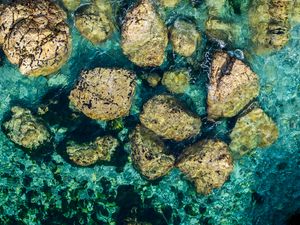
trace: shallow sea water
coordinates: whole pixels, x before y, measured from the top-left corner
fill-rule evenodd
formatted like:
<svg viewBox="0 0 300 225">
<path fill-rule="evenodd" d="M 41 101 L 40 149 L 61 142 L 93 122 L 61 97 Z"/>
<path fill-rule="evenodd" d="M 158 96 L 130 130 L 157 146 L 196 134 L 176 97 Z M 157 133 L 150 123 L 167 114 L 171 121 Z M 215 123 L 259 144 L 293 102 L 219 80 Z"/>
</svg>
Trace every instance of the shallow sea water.
<svg viewBox="0 0 300 225">
<path fill-rule="evenodd" d="M 148 182 L 134 169 L 129 159 L 128 134 L 138 122 L 138 115 L 144 102 L 152 96 L 167 91 L 161 86 L 152 89 L 141 78 L 142 74 L 154 71 L 160 73 L 171 68 L 189 67 L 192 71 L 193 83 L 187 93 L 176 96 L 189 104 L 192 109 L 204 119 L 206 115 L 206 93 L 209 57 L 212 50 L 222 48 L 218 44 L 207 40 L 204 34 L 204 23 L 207 16 L 206 5 L 200 0 L 198 7 L 192 7 L 189 1 L 183 1 L 174 9 L 161 12 L 169 25 L 177 16 L 194 18 L 203 36 L 203 41 L 194 59 L 196 63 L 192 66 L 188 65 L 186 60 L 173 54 L 169 45 L 167 52 L 167 59 L 160 68 L 150 69 L 142 69 L 135 66 L 124 56 L 120 47 L 120 36 L 117 31 L 111 39 L 102 44 L 94 46 L 80 35 L 73 24 L 73 16 L 69 13 L 69 24 L 72 30 L 73 47 L 72 56 L 59 72 L 48 77 L 29 78 L 20 74 L 17 67 L 9 63 L 1 52 L 2 60 L 0 70 L 0 123 L 13 105 L 20 104 L 35 110 L 41 104 L 49 104 L 50 114 L 46 119 L 53 131 L 58 131 L 55 139 L 58 144 L 44 156 L 32 157 L 16 146 L 0 130 L 0 224 L 122 224 L 124 219 L 131 216 L 157 225 L 170 224 L 192 225 L 197 224 L 252 225 L 284 225 L 294 215 L 300 214 L 300 25 L 293 27 L 289 43 L 283 49 L 265 56 L 259 56 L 250 51 L 248 22 L 245 14 L 232 16 L 238 22 L 243 24 L 243 29 L 235 43 L 226 45 L 223 49 L 238 54 L 237 49 L 244 52 L 245 61 L 259 76 L 261 89 L 258 101 L 267 114 L 271 116 L 278 125 L 280 135 L 278 140 L 270 148 L 258 149 L 234 162 L 234 170 L 229 179 L 220 189 L 216 189 L 208 196 L 197 194 L 193 185 L 176 169 L 158 181 Z M 118 132 L 108 130 L 109 123 L 98 121 L 91 121 L 83 116 L 77 122 L 69 121 L 67 95 L 75 83 L 81 70 L 94 68 L 99 66 L 128 68 L 136 71 L 139 77 L 137 93 L 129 116 L 125 118 L 125 127 Z M 68 135 L 83 142 L 92 136 L 109 133 L 118 137 L 122 144 L 112 162 L 84 168 L 73 165 L 65 157 L 60 147 L 66 134 L 66 127 L 73 131 Z M 226 121 L 220 121 L 213 125 L 205 121 L 202 132 L 196 139 L 207 137 L 215 137 L 228 141 L 228 130 Z M 171 143 L 175 152 L 180 152 L 190 142 L 177 144 Z M 113 3 L 119 5 L 123 2 L 124 7 L 129 7 L 133 2 L 121 1 Z M 58 107 L 50 104 L 55 100 L 59 101 Z"/>
</svg>

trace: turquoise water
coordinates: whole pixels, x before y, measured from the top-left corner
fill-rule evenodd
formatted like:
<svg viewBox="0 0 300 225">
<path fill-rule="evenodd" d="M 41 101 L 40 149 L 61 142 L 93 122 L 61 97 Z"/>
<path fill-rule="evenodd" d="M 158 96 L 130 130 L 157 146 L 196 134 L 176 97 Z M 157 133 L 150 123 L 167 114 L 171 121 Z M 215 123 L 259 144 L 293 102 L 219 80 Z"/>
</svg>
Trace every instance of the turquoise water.
<svg viewBox="0 0 300 225">
<path fill-rule="evenodd" d="M 151 88 L 141 78 L 143 74 L 154 71 L 160 73 L 171 68 L 187 67 L 192 70 L 192 84 L 188 92 L 177 97 L 187 102 L 194 111 L 204 119 L 206 115 L 206 107 L 207 67 L 211 51 L 220 48 L 219 44 L 208 41 L 205 36 L 204 23 L 207 16 L 206 6 L 201 0 L 197 7 L 192 7 L 188 1 L 183 1 L 174 9 L 160 12 L 168 25 L 178 16 L 192 18 L 203 35 L 203 41 L 191 65 L 183 58 L 173 54 L 170 45 L 166 53 L 167 59 L 160 68 L 146 70 L 136 67 L 124 56 L 120 47 L 120 36 L 117 31 L 111 39 L 100 45 L 94 46 L 80 35 L 73 25 L 73 16 L 69 14 L 69 23 L 72 29 L 73 47 L 72 56 L 59 72 L 48 77 L 28 78 L 19 73 L 17 67 L 9 63 L 3 55 L 0 70 L 0 122 L 5 117 L 12 105 L 20 104 L 35 110 L 41 104 L 49 104 L 51 114 L 45 118 L 50 124 L 52 131 L 57 131 L 55 148 L 49 150 L 48 154 L 38 157 L 32 157 L 16 146 L 0 131 L 0 224 L 121 224 L 124 219 L 131 216 L 155 224 L 224 224 L 229 225 L 240 224 L 244 225 L 257 224 L 287 224 L 287 220 L 293 215 L 300 213 L 300 57 L 300 25 L 293 26 L 289 43 L 282 49 L 266 56 L 257 56 L 250 49 L 246 12 L 239 15 L 230 13 L 224 15 L 241 24 L 243 28 L 234 43 L 226 45 L 225 50 L 233 52 L 238 49 L 244 52 L 245 57 L 244 61 L 257 73 L 260 79 L 261 90 L 258 100 L 262 107 L 276 122 L 280 132 L 279 139 L 270 148 L 258 149 L 234 162 L 234 170 L 229 179 L 220 189 L 215 189 L 208 197 L 197 194 L 193 185 L 176 169 L 159 181 L 148 182 L 134 169 L 129 159 L 128 134 L 138 122 L 138 115 L 144 102 L 152 96 L 166 91 L 163 87 Z M 99 121 L 91 121 L 82 116 L 76 122 L 70 119 L 66 97 L 78 78 L 80 71 L 102 66 L 127 68 L 136 71 L 139 77 L 138 88 L 130 114 L 125 120 L 125 127 L 119 132 L 108 130 L 109 124 Z M 118 137 L 122 144 L 112 162 L 85 168 L 75 166 L 68 161 L 60 149 L 66 135 L 66 127 L 73 131 L 69 136 L 84 140 L 90 135 L 110 133 Z M 200 139 L 207 137 L 217 137 L 226 141 L 231 124 L 220 120 L 215 125 L 205 122 Z M 187 143 L 168 143 L 173 146 L 175 152 L 180 152 Z M 59 105 L 55 106 L 50 102 L 59 99 Z M 132 4 L 129 0 L 124 7 Z M 90 132 L 84 136 L 85 131 Z"/>
</svg>

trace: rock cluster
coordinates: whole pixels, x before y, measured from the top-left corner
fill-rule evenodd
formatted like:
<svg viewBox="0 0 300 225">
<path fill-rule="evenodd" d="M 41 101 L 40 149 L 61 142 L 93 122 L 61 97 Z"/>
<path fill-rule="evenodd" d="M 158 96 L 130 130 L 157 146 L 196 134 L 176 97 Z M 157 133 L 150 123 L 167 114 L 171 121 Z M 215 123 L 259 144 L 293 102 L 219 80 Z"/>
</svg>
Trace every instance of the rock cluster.
<svg viewBox="0 0 300 225">
<path fill-rule="evenodd" d="M 176 165 L 185 175 L 195 183 L 196 189 L 198 193 L 207 194 L 211 192 L 213 188 L 217 188 L 221 187 L 228 178 L 233 168 L 232 159 L 228 147 L 224 142 L 216 140 L 203 140 L 191 146 L 184 150 L 184 153 L 180 156 Z"/>
<path fill-rule="evenodd" d="M 75 24 L 80 33 L 94 44 L 100 43 L 106 40 L 113 32 L 115 28 L 113 18 L 112 6 L 108 0 L 103 0 L 101 1 L 94 1 L 90 4 L 81 6 L 75 13 Z"/>
<path fill-rule="evenodd" d="M 118 145 L 118 140 L 114 138 L 111 136 L 105 136 L 103 137 L 99 137 L 95 139 L 97 140 L 87 143 L 81 144 L 77 144 L 72 141 L 68 142 L 67 145 L 67 153 L 71 161 L 72 161 L 76 164 L 82 166 L 89 166 L 99 161 L 110 161 L 112 156 Z"/>
<path fill-rule="evenodd" d="M 259 147 L 266 147 L 270 145 L 276 141 L 278 137 L 278 129 L 274 121 L 265 114 L 262 109 L 256 107 L 249 112 L 239 118 L 234 127 L 230 135 L 231 141 L 230 148 L 236 158 L 240 157 L 245 154 L 249 152 L 253 149 Z"/>
<path fill-rule="evenodd" d="M 132 98 L 134 94 L 136 85 L 135 78 L 135 74 L 129 71 L 122 69 L 95 68 L 95 69 L 88 71 L 81 72 L 81 76 L 75 88 L 71 92 L 69 98 L 72 104 L 79 110 L 87 116 L 93 119 L 102 120 L 112 120 L 121 117 L 126 116 L 129 112 L 131 105 Z"/>
<path fill-rule="evenodd" d="M 209 119 L 217 119 L 221 117 L 232 117 L 236 115 L 252 100 L 259 95 L 259 81 L 257 75 L 246 65 L 242 61 L 229 56 L 226 52 L 218 52 L 214 54 L 211 69 L 210 82 L 208 90 L 207 105 L 207 111 Z"/>
<path fill-rule="evenodd" d="M 71 49 L 71 39 L 68 25 L 65 23 L 66 17 L 65 12 L 52 2 L 39 0 L 35 1 L 29 0 L 27 1 L 17 1 L 14 3 L 0 7 L 0 45 L 3 45 L 3 50 L 10 62 L 19 66 L 21 73 L 33 76 L 48 75 L 59 70 L 68 59 Z"/>
<path fill-rule="evenodd" d="M 189 72 L 186 70 L 178 70 L 176 71 L 169 71 L 165 72 L 163 76 L 162 83 L 171 93 L 176 93 L 178 94 L 183 93 L 188 89 L 190 80 Z"/>
<path fill-rule="evenodd" d="M 170 30 L 170 39 L 172 43 L 174 51 L 180 55 L 187 57 L 191 56 L 196 50 L 198 44 L 200 43 L 201 39 L 201 35 L 197 30 L 195 24 L 188 22 L 178 19 L 180 20 L 176 20 L 173 26 Z"/>
<path fill-rule="evenodd" d="M 51 137 L 50 131 L 41 119 L 33 115 L 30 110 L 16 106 L 11 108 L 12 115 L 10 119 L 3 124 L 3 128 L 9 139 L 10 139 L 15 143 L 31 151 L 37 150 L 39 148 L 43 146 L 50 141 Z"/>
<path fill-rule="evenodd" d="M 158 95 L 147 101 L 143 107 L 143 111 L 140 115 L 140 120 L 143 125 L 158 135 L 166 139 L 169 139 L 177 141 L 181 141 L 188 138 L 192 137 L 196 135 L 200 132 L 201 122 L 200 118 L 189 111 L 175 98 L 171 96 L 167 95 Z"/>
<path fill-rule="evenodd" d="M 131 135 L 131 155 L 132 161 L 135 166 L 141 174 L 149 180 L 153 180 L 161 177 L 165 175 L 173 168 L 175 161 L 175 157 L 166 153 L 166 148 L 161 138 L 157 136 L 154 132 L 140 125 L 138 125 L 135 129 Z"/>
<path fill-rule="evenodd" d="M 159 66 L 163 63 L 164 59 L 164 52 L 167 45 L 168 41 L 167 29 L 162 19 L 160 18 L 150 0 L 141 0 L 132 10 L 127 13 L 125 20 L 122 26 L 122 48 L 125 55 L 127 55 L 130 60 L 137 65 L 142 67 L 153 66 Z"/>
</svg>

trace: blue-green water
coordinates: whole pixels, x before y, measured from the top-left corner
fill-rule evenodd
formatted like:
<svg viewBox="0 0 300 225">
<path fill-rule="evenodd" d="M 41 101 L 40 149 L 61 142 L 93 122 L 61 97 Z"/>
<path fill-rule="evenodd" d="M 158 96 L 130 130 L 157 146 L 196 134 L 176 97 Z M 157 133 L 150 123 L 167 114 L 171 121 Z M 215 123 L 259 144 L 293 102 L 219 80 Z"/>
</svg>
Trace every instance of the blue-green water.
<svg viewBox="0 0 300 225">
<path fill-rule="evenodd" d="M 148 182 L 134 169 L 129 159 L 128 134 L 138 121 L 138 114 L 143 103 L 153 95 L 166 92 L 163 87 L 151 88 L 141 79 L 142 74 L 154 71 L 160 73 L 171 68 L 187 67 L 192 70 L 193 84 L 186 94 L 176 96 L 189 104 L 192 109 L 204 119 L 206 115 L 207 62 L 209 53 L 219 46 L 205 39 L 204 24 L 207 14 L 206 5 L 201 0 L 197 7 L 192 7 L 188 1 L 183 1 L 175 9 L 162 11 L 166 23 L 170 24 L 177 16 L 192 18 L 203 35 L 203 41 L 195 57 L 193 65 L 188 64 L 186 60 L 173 54 L 170 45 L 167 51 L 167 58 L 160 68 L 144 70 L 135 66 L 124 56 L 120 47 L 120 36 L 117 31 L 112 38 L 100 45 L 94 46 L 80 35 L 73 25 L 73 16 L 69 14 L 69 23 L 72 30 L 73 48 L 72 55 L 67 64 L 58 72 L 49 77 L 29 78 L 20 74 L 16 66 L 12 65 L 2 56 L 3 64 L 0 68 L 0 122 L 13 105 L 18 104 L 24 105 L 34 110 L 41 104 L 50 104 L 50 115 L 45 118 L 50 124 L 53 131 L 57 131 L 56 140 L 59 144 L 43 156 L 33 157 L 17 147 L 0 131 L 0 224 L 121 224 L 126 217 L 135 216 L 140 220 L 158 224 L 211 224 L 216 225 L 287 224 L 288 218 L 300 212 L 300 25 L 293 26 L 289 43 L 282 49 L 266 56 L 257 56 L 250 49 L 246 12 L 241 15 L 227 15 L 243 25 L 243 29 L 235 42 L 225 47 L 229 52 L 239 48 L 244 52 L 245 60 L 258 75 L 260 79 L 261 90 L 258 99 L 261 106 L 276 122 L 280 132 L 279 139 L 271 147 L 264 149 L 257 149 L 252 153 L 234 162 L 234 170 L 229 179 L 224 185 L 207 196 L 197 194 L 193 185 L 176 169 L 159 181 Z M 94 68 L 99 66 L 128 68 L 136 71 L 139 77 L 138 88 L 130 114 L 124 121 L 125 127 L 120 131 L 111 131 L 107 123 L 99 121 L 91 121 L 82 116 L 76 121 L 70 120 L 67 109 L 68 103 L 66 97 L 76 81 L 81 70 Z M 93 166 L 87 168 L 75 166 L 68 161 L 60 149 L 66 134 L 64 129 L 68 127 L 71 131 L 66 138 L 87 138 L 83 135 L 87 132 L 86 136 L 105 133 L 111 133 L 119 138 L 122 144 L 112 162 Z M 196 138 L 217 137 L 227 141 L 228 125 L 227 121 L 220 121 L 215 124 L 204 123 L 203 134 Z M 178 153 L 186 143 L 175 144 L 170 143 Z M 59 106 L 51 106 L 50 99 L 59 99 Z M 125 5 L 132 5 L 127 0 Z"/>
</svg>

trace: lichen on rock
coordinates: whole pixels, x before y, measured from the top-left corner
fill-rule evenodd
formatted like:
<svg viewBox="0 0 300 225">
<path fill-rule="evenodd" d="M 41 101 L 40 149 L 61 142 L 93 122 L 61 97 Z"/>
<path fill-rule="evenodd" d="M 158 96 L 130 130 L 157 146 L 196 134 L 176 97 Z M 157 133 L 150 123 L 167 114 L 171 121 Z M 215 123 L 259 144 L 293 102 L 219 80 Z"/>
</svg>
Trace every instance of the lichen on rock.
<svg viewBox="0 0 300 225">
<path fill-rule="evenodd" d="M 165 72 L 163 76 L 162 83 L 171 93 L 175 93 L 178 94 L 183 93 L 188 89 L 190 80 L 189 72 L 186 70 L 176 70 L 174 71 L 169 71 Z"/>
<path fill-rule="evenodd" d="M 262 54 L 271 52 L 279 50 L 285 46 L 289 40 L 290 32 L 291 24 L 290 26 L 289 16 L 291 9 L 293 1 L 281 0 L 253 0 L 249 12 L 249 22 L 250 28 L 252 32 L 252 43 L 257 54 Z"/>
<path fill-rule="evenodd" d="M 199 31 L 197 31 L 195 24 L 188 22 L 185 21 L 181 19 L 177 19 L 174 24 L 170 30 L 170 39 L 172 43 L 174 51 L 180 55 L 187 57 L 191 56 L 196 50 L 201 41 L 201 35 Z"/>
<path fill-rule="evenodd" d="M 4 131 L 9 139 L 16 144 L 21 146 L 33 152 L 33 151 L 38 149 L 46 144 L 50 142 L 51 136 L 50 131 L 46 125 L 40 118 L 33 115 L 30 110 L 17 106 L 13 106 L 11 110 L 12 114 L 11 118 L 7 121 L 3 123 L 3 127 Z"/>
<path fill-rule="evenodd" d="M 269 146 L 277 140 L 278 136 L 278 129 L 276 125 L 272 119 L 266 115 L 262 109 L 255 107 L 254 109 L 239 118 L 236 123 L 230 135 L 231 141 L 230 146 L 229 144 L 230 149 L 235 157 L 238 158 L 245 154 L 249 153 L 252 150 L 258 147 L 265 147 Z"/>
<path fill-rule="evenodd" d="M 225 52 L 216 52 L 213 57 L 210 76 L 210 81 L 208 89 L 207 105 L 207 109 L 208 117 L 213 120 L 222 117 L 232 117 L 236 115 L 253 99 L 258 96 L 259 92 L 259 83 L 258 76 L 246 65 L 242 61 L 235 58 L 231 57 Z"/>
<path fill-rule="evenodd" d="M 67 153 L 71 161 L 72 161 L 76 164 L 82 166 L 89 166 L 99 161 L 110 161 L 112 156 L 116 149 L 118 145 L 118 140 L 111 136 L 106 136 L 102 137 L 98 137 L 93 141 L 88 143 L 78 144 L 77 144 L 72 141 L 68 142 L 67 145 Z"/>
<path fill-rule="evenodd" d="M 98 44 L 108 39 L 111 35 L 115 29 L 113 18 L 112 6 L 108 0 L 104 0 L 100 1 L 94 1 L 90 4 L 84 5 L 77 9 L 75 13 L 75 24 L 80 33 L 94 44 Z"/>
<path fill-rule="evenodd" d="M 167 174 L 174 166 L 175 160 L 174 156 L 166 153 L 166 147 L 163 142 L 161 138 L 157 136 L 154 132 L 140 125 L 138 125 L 133 132 L 130 137 L 131 141 L 131 158 L 133 163 L 137 169 L 144 176 L 149 180 L 153 180 L 161 177 Z"/>
<path fill-rule="evenodd" d="M 191 146 L 184 150 L 183 154 L 180 156 L 176 165 L 185 175 L 195 183 L 196 189 L 198 193 L 208 194 L 215 188 L 220 188 L 228 178 L 233 168 L 232 160 L 227 144 L 221 141 L 217 140 L 203 140 Z"/>
<path fill-rule="evenodd" d="M 127 55 L 130 60 L 137 65 L 142 67 L 153 66 L 151 67 L 159 66 L 163 63 L 164 59 L 165 51 L 168 41 L 167 29 L 162 20 L 159 16 L 155 9 L 150 0 L 141 0 L 135 7 L 128 12 L 125 18 L 124 22 L 122 26 L 122 48 L 125 55 Z"/>
<path fill-rule="evenodd" d="M 65 23 L 66 17 L 65 12 L 52 2 L 39 0 L 37 1 L 27 0 L 29 1 L 18 1 L 9 5 L 5 5 L 0 13 L 0 45 L 3 44 L 3 50 L 10 62 L 19 66 L 21 73 L 33 76 L 48 75 L 55 72 L 61 68 L 68 59 L 71 51 L 71 38 L 68 25 Z"/>
<path fill-rule="evenodd" d="M 69 98 L 71 103 L 79 110 L 87 116 L 93 119 L 102 120 L 111 120 L 128 115 L 131 105 L 132 98 L 134 94 L 136 85 L 135 78 L 135 74 L 125 69 L 118 69 L 97 68 L 87 71 L 83 71 L 79 80 L 75 88 L 71 92 Z"/>
<path fill-rule="evenodd" d="M 196 135 L 200 132 L 201 123 L 201 119 L 199 117 L 188 110 L 175 98 L 169 95 L 157 95 L 147 101 L 143 107 L 143 111 L 140 115 L 140 120 L 143 125 L 158 135 L 166 139 L 171 139 L 177 141 L 181 141 L 188 138 L 192 137 Z"/>
</svg>

